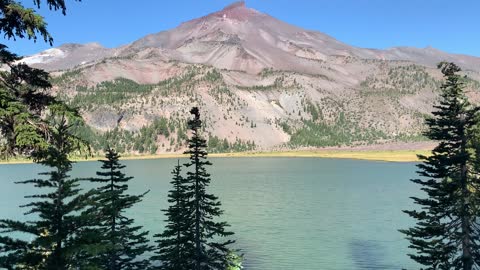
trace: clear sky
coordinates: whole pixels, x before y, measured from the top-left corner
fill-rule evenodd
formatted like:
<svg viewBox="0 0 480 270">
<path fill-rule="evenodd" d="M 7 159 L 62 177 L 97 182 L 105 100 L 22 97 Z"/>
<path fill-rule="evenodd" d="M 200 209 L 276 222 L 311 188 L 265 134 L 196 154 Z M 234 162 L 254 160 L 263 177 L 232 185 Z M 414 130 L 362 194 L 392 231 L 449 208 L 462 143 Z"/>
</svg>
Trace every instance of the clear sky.
<svg viewBox="0 0 480 270">
<path fill-rule="evenodd" d="M 330 35 L 343 42 L 360 47 L 377 48 L 386 48 L 395 46 L 434 47 L 445 51 L 480 56 L 480 0 L 267 0 L 246 0 L 248 6 L 287 22 L 307 29 L 320 31 Z M 54 47 L 66 43 L 77 43 L 98 42 L 107 47 L 114 47 L 132 42 L 148 34 L 170 29 L 185 21 L 216 11 L 233 2 L 232 0 L 86 0 L 81 2 L 66 0 L 68 7 L 67 16 L 51 12 L 44 6 L 39 11 L 46 19 L 49 25 L 49 30 L 55 41 Z M 16 54 L 27 55 L 49 48 L 43 41 L 20 41 L 12 42 L 3 40 Z M 26 5 L 30 5 L 33 0 L 19 0 Z"/>
</svg>

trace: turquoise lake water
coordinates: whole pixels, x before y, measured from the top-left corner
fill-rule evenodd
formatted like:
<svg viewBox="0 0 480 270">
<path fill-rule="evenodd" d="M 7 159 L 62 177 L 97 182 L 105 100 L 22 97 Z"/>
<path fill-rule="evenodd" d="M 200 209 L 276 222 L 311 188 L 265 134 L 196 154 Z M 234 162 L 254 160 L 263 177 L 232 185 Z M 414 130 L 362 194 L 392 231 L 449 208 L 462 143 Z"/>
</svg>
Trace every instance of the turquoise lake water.
<svg viewBox="0 0 480 270">
<path fill-rule="evenodd" d="M 244 265 L 246 270 L 313 270 L 412 269 L 416 266 L 407 256 L 408 244 L 397 230 L 411 226 L 413 221 L 401 211 L 414 207 L 409 197 L 421 194 L 419 188 L 408 180 L 415 177 L 415 163 L 394 163 L 335 159 L 301 158 L 212 158 L 214 165 L 209 169 L 212 176 L 211 192 L 218 196 L 222 202 L 225 213 L 222 218 L 230 223 L 237 242 L 234 246 L 242 250 L 246 258 Z M 163 231 L 163 214 L 160 210 L 167 207 L 166 196 L 170 186 L 170 173 L 176 163 L 174 159 L 124 161 L 126 175 L 135 176 L 130 185 L 130 192 L 135 194 L 150 190 L 144 201 L 129 213 L 153 234 Z M 0 217 L 27 220 L 18 206 L 27 201 L 21 197 L 36 191 L 28 185 L 15 185 L 14 181 L 31 179 L 44 169 L 36 164 L 0 165 L 0 176 L 2 180 L 0 191 Z M 83 162 L 75 165 L 72 176 L 83 177 L 92 176 L 99 167 L 99 162 Z"/>
</svg>

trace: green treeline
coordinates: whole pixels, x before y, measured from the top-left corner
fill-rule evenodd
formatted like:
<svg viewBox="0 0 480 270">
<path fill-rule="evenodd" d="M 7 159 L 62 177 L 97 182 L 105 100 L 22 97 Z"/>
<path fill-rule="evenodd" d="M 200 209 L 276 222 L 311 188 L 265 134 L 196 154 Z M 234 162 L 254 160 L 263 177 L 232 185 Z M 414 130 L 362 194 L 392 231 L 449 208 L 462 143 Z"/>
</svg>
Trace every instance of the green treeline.
<svg viewBox="0 0 480 270">
<path fill-rule="evenodd" d="M 127 102 L 129 98 L 141 96 L 150 93 L 154 87 L 153 85 L 147 85 L 139 84 L 131 80 L 120 78 L 110 81 L 102 82 L 93 87 L 77 86 L 75 90 L 79 93 L 69 102 L 71 106 L 84 108 L 90 110 L 96 106 L 100 105 L 109 104 L 123 103 Z"/>
<path fill-rule="evenodd" d="M 314 146 L 318 147 L 335 146 L 345 146 L 354 144 L 356 142 L 365 142 L 371 144 L 380 139 L 385 139 L 389 137 L 383 132 L 372 129 L 362 129 L 344 121 L 344 119 L 340 118 L 332 125 L 319 122 L 305 121 L 303 127 L 292 132 L 289 144 L 295 147 L 302 146 Z"/>
<path fill-rule="evenodd" d="M 388 68 L 383 75 L 384 76 L 372 75 L 367 78 L 359 85 L 365 89 L 361 92 L 365 94 L 372 93 L 378 93 L 379 91 L 384 94 L 395 96 L 401 94 L 413 94 L 420 89 L 438 89 L 442 82 L 434 78 L 428 73 L 425 67 L 412 64 L 411 65 L 392 67 Z"/>
<path fill-rule="evenodd" d="M 256 148 L 255 142 L 251 141 L 247 141 L 245 142 L 237 138 L 235 142 L 231 143 L 226 139 L 221 139 L 215 136 L 210 136 L 208 140 L 208 143 L 207 148 L 209 152 L 213 153 L 217 153 L 240 152 L 254 151 Z"/>
<path fill-rule="evenodd" d="M 170 121 L 166 118 L 161 117 L 155 119 L 150 125 L 142 127 L 136 132 L 115 128 L 105 132 L 99 132 L 86 125 L 78 126 L 75 131 L 77 135 L 90 142 L 92 147 L 96 151 L 100 151 L 109 147 L 116 149 L 120 153 L 138 152 L 141 153 L 155 154 L 158 148 L 158 137 L 163 136 L 167 139 L 169 144 L 167 148 L 170 150 L 178 150 L 183 146 L 186 139 L 185 123 L 180 121 Z"/>
<path fill-rule="evenodd" d="M 279 125 L 285 132 L 291 135 L 289 145 L 293 147 L 310 146 L 320 147 L 335 146 L 345 146 L 352 145 L 359 142 L 371 144 L 378 140 L 390 138 L 384 132 L 371 128 L 360 128 L 355 122 L 348 120 L 345 116 L 344 112 L 340 112 L 336 120 L 332 123 L 326 122 L 323 117 L 322 112 L 319 108 L 309 101 L 305 104 L 305 109 L 311 116 L 311 120 L 303 120 L 300 127 L 294 127 L 285 122 L 280 122 Z"/>
<path fill-rule="evenodd" d="M 99 152 L 110 147 L 121 153 L 128 153 L 137 152 L 143 154 L 156 154 L 159 146 L 164 148 L 168 152 L 181 150 L 186 147 L 187 131 L 185 122 L 172 120 L 162 117 L 158 117 L 149 125 L 141 128 L 135 132 L 117 128 L 104 132 L 95 131 L 90 127 L 82 123 L 76 126 L 74 132 L 76 135 L 88 141 L 95 152 Z M 243 152 L 256 150 L 255 142 L 251 141 L 244 141 L 237 138 L 234 142 L 230 142 L 226 139 L 221 139 L 211 134 L 208 138 L 207 151 L 214 153 Z M 163 137 L 163 143 L 159 143 L 159 137 Z"/>
<path fill-rule="evenodd" d="M 129 79 L 124 78 L 120 78 L 110 81 L 105 81 L 93 86 L 87 86 L 79 84 L 75 86 L 76 94 L 72 98 L 64 96 L 65 102 L 74 107 L 89 111 L 95 108 L 99 105 L 123 105 L 128 104 L 130 99 L 148 96 L 160 104 L 164 101 L 156 97 L 170 97 L 184 95 L 191 97 L 195 97 L 194 87 L 201 82 L 219 83 L 223 84 L 223 77 L 218 71 L 214 69 L 204 72 L 205 67 L 189 66 L 184 74 L 170 78 L 164 80 L 154 84 L 141 84 Z M 64 87 L 80 74 L 80 70 L 68 71 L 52 79 L 53 84 Z M 202 76 L 197 76 L 201 74 L 206 74 Z M 152 92 L 156 95 L 151 96 Z"/>
</svg>

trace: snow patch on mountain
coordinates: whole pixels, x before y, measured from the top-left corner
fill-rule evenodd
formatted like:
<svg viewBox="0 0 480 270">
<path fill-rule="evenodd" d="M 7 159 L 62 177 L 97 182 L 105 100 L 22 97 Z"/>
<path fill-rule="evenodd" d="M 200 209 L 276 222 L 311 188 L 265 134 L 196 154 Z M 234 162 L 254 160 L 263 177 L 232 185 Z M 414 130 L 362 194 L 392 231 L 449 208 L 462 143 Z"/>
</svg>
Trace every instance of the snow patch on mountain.
<svg viewBox="0 0 480 270">
<path fill-rule="evenodd" d="M 66 57 L 66 53 L 61 50 L 57 48 L 51 48 L 37 54 L 23 58 L 21 61 L 29 65 L 34 64 L 39 64 L 52 62 L 52 61 L 57 59 Z"/>
</svg>

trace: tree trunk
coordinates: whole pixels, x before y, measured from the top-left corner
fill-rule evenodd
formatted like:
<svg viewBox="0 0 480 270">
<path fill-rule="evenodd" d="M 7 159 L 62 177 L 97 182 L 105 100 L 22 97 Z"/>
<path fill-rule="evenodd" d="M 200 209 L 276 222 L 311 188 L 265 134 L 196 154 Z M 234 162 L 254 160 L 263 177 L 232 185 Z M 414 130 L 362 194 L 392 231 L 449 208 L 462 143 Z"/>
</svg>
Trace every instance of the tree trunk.
<svg viewBox="0 0 480 270">
<path fill-rule="evenodd" d="M 116 246 L 115 232 L 116 226 L 116 214 L 115 207 L 114 186 L 113 167 L 111 169 L 111 190 L 110 188 L 111 194 L 111 202 L 113 210 L 112 214 L 111 227 L 111 234 L 112 238 L 111 241 L 113 245 L 113 251 L 110 258 L 110 270 L 116 270 L 116 256 L 115 252 Z"/>
<path fill-rule="evenodd" d="M 57 228 L 57 232 L 52 232 L 57 234 L 57 236 L 62 236 L 62 237 L 57 237 L 56 243 L 53 251 L 54 263 L 58 265 L 58 267 L 62 267 L 63 266 L 62 255 L 62 249 L 63 231 L 64 229 L 63 224 L 63 220 L 61 208 L 61 200 L 63 185 L 63 180 L 60 179 L 58 185 L 57 194 L 56 209 L 57 213 L 56 216 Z M 63 177 L 62 173 L 64 172 L 59 171 L 59 177 Z M 47 231 L 46 233 L 48 234 L 53 233 Z"/>
<path fill-rule="evenodd" d="M 471 234 L 470 229 L 471 225 L 468 210 L 467 201 L 469 194 L 467 176 L 468 178 L 466 161 L 463 161 L 461 165 L 461 174 L 460 178 L 461 190 L 461 212 L 460 210 L 461 218 L 462 244 L 462 254 L 463 270 L 471 270 L 473 266 L 473 262 L 471 248 Z M 462 134 L 461 154 L 462 156 L 466 155 L 466 137 L 465 132 L 462 127 L 461 135 Z"/>
<path fill-rule="evenodd" d="M 176 263 L 175 267 L 178 269 L 182 269 L 180 263 L 182 259 L 181 256 L 181 232 L 180 228 L 177 227 L 177 231 L 176 256 Z M 177 214 L 178 216 L 178 212 L 180 212 L 183 207 L 183 203 L 182 205 L 180 198 L 179 199 L 178 194 L 180 194 L 180 185 L 178 177 L 179 177 L 179 173 L 177 173 L 176 178 L 177 176 L 176 190 L 177 194 L 176 203 L 176 208 Z M 178 217 L 177 216 L 177 221 L 178 221 Z M 180 164 L 177 165 L 180 166 Z M 179 225 L 178 223 L 177 226 Z"/>
<path fill-rule="evenodd" d="M 196 270 L 201 270 L 201 260 L 202 254 L 200 240 L 200 220 L 199 197 L 199 160 L 198 151 L 199 153 L 198 141 L 196 142 L 195 151 L 195 233 L 196 255 Z M 194 137 L 195 135 L 196 137 L 196 131 L 195 133 Z"/>
</svg>

